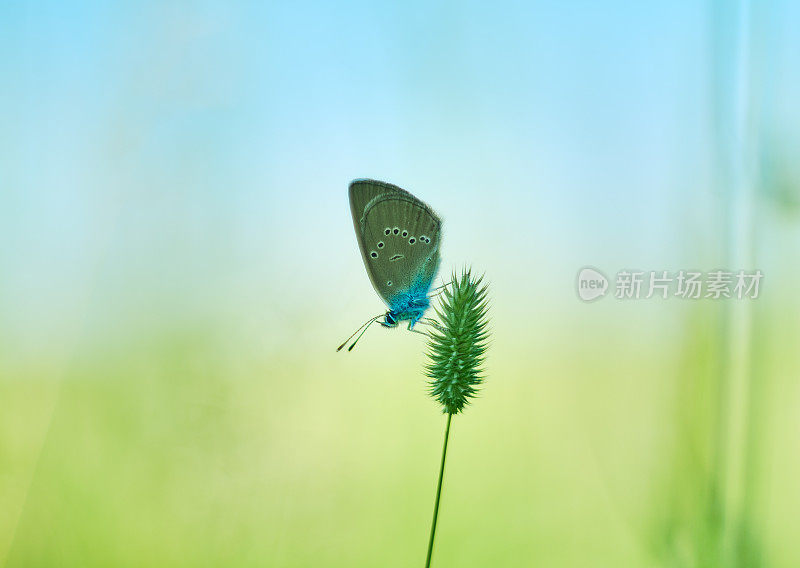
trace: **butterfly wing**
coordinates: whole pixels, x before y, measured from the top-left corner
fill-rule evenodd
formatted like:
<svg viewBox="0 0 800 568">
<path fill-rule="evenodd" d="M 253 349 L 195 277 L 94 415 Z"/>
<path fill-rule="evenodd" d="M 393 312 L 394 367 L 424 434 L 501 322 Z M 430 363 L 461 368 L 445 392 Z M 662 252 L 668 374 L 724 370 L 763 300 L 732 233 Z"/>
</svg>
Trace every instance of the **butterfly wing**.
<svg viewBox="0 0 800 568">
<path fill-rule="evenodd" d="M 358 179 L 351 182 L 349 189 L 349 194 L 351 210 L 357 233 L 359 232 L 359 223 L 369 203 L 376 198 L 386 194 L 398 194 L 411 196 L 411 194 L 402 189 L 397 186 L 384 182 L 370 179 Z"/>
<path fill-rule="evenodd" d="M 396 296 L 405 293 L 426 293 L 435 275 L 439 261 L 439 247 L 441 235 L 441 221 L 431 208 L 411 194 L 393 185 L 371 180 L 356 180 L 350 186 L 350 202 L 359 245 L 370 280 L 378 293 L 391 308 Z"/>
</svg>

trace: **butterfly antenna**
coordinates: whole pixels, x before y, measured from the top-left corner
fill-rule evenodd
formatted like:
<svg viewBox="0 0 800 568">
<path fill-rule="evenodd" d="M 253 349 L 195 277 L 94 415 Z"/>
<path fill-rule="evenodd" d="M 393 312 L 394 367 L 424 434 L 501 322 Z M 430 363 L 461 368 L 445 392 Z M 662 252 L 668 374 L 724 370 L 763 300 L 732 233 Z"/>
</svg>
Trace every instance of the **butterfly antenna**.
<svg viewBox="0 0 800 568">
<path fill-rule="evenodd" d="M 372 319 L 369 323 L 364 326 L 364 328 L 358 336 L 348 348 L 348 352 L 353 350 L 356 344 L 373 323 L 377 322 L 377 317 Z"/>
<path fill-rule="evenodd" d="M 337 352 L 341 350 L 350 340 L 364 328 L 382 316 L 384 314 L 380 314 L 370 319 L 363 324 L 357 328 L 355 332 L 350 336 L 337 348 Z M 352 345 L 350 349 L 352 349 Z"/>
</svg>

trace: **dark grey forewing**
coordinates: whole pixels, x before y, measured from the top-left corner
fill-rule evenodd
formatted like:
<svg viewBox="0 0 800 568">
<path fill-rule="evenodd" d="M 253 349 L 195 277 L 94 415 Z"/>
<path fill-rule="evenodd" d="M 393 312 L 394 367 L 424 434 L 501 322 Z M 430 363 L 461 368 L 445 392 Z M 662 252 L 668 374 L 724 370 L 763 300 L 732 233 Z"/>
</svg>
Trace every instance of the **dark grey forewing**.
<svg viewBox="0 0 800 568">
<path fill-rule="evenodd" d="M 369 251 L 365 250 L 366 246 L 363 233 L 363 226 L 364 214 L 367 206 L 378 198 L 382 196 L 394 194 L 397 195 L 410 195 L 399 187 L 380 181 L 368 179 L 358 179 L 351 182 L 349 188 L 349 196 L 352 218 L 359 247 L 364 264 L 368 267 L 370 258 L 368 257 Z"/>
<path fill-rule="evenodd" d="M 373 199 L 382 195 L 389 194 L 411 195 L 408 192 L 394 185 L 388 183 L 370 179 L 358 179 L 351 182 L 349 189 L 350 206 L 354 221 L 360 222 L 367 206 Z"/>
<path fill-rule="evenodd" d="M 376 290 L 387 303 L 391 304 L 393 296 L 410 288 L 415 278 L 430 280 L 434 277 L 439 260 L 439 247 L 441 232 L 441 221 L 432 209 L 409 193 L 403 192 L 383 195 L 373 199 L 367 206 L 360 225 L 365 263 L 371 281 Z"/>
</svg>

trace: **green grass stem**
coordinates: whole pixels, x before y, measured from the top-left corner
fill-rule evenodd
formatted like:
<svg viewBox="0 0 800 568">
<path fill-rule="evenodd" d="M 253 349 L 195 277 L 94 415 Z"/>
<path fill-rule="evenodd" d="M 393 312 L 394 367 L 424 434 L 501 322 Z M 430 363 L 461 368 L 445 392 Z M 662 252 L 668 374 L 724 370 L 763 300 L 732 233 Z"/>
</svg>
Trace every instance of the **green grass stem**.
<svg viewBox="0 0 800 568">
<path fill-rule="evenodd" d="M 443 448 L 439 475 L 432 522 L 428 547 L 425 567 L 429 568 L 431 564 L 432 555 L 440 501 L 445 464 L 452 414 L 448 414 L 445 432 Z"/>
</svg>

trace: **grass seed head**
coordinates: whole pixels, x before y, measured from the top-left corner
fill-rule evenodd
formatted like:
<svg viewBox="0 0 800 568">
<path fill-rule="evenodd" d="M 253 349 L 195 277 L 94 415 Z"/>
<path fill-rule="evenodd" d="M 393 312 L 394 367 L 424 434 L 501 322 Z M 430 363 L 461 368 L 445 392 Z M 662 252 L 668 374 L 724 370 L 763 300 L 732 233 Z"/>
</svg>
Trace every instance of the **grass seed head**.
<svg viewBox="0 0 800 568">
<path fill-rule="evenodd" d="M 458 414 L 469 401 L 477 395 L 479 386 L 483 381 L 483 364 L 488 341 L 487 321 L 487 286 L 482 283 L 483 277 L 474 278 L 470 269 L 465 268 L 460 275 L 454 273 L 451 282 L 442 294 L 440 305 L 435 310 L 439 324 L 429 332 L 428 353 L 429 361 L 425 368 L 426 375 L 430 380 L 430 393 L 442 406 L 445 413 Z"/>
</svg>

